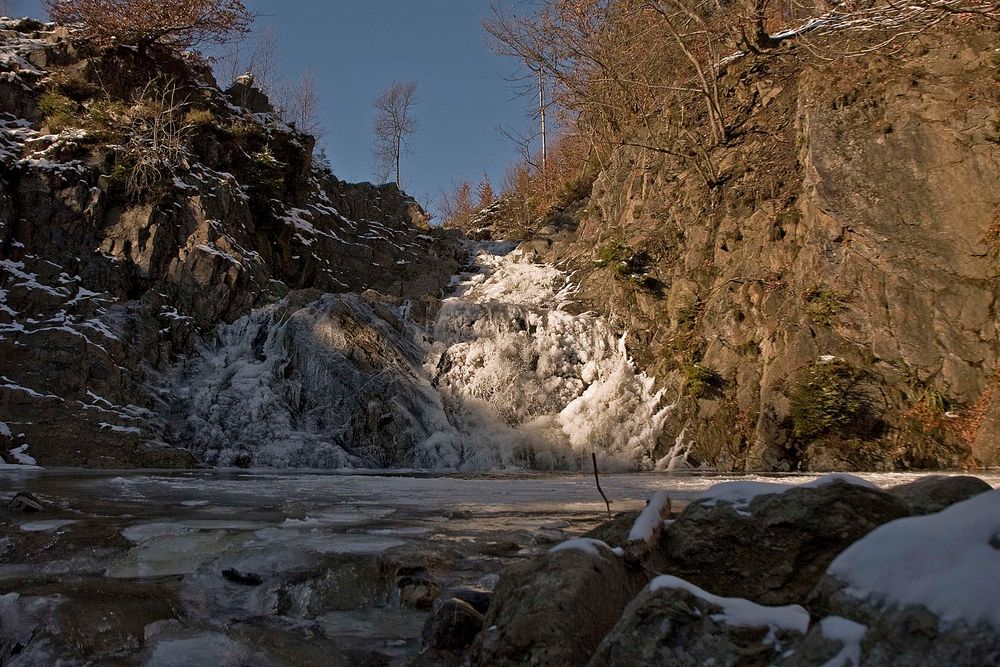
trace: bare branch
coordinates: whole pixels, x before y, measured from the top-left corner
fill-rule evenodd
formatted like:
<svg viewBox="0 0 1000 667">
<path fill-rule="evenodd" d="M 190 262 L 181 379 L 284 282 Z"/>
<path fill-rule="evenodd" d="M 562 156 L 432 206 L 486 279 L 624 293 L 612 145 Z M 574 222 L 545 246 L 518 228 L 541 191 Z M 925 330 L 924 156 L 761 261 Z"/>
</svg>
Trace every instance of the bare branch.
<svg viewBox="0 0 1000 667">
<path fill-rule="evenodd" d="M 418 128 L 418 123 L 413 114 L 413 109 L 417 101 L 417 82 L 395 82 L 372 102 L 377 112 L 373 127 L 373 156 L 378 174 L 384 181 L 394 171 L 396 184 L 402 189 L 401 172 L 401 158 L 409 140 Z"/>
</svg>

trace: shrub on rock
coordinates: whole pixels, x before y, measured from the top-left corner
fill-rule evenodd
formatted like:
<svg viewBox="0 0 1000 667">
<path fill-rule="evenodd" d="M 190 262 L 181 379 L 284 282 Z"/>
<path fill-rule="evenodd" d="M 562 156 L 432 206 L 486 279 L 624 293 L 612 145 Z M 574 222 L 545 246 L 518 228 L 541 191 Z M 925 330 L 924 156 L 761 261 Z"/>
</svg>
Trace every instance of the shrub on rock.
<svg viewBox="0 0 1000 667">
<path fill-rule="evenodd" d="M 142 48 L 156 44 L 185 49 L 207 42 L 225 42 L 234 37 L 248 32 L 253 17 L 240 0 L 173 0 L 166 2 L 159 0 L 45 0 L 45 5 L 53 21 L 64 24 L 79 24 L 80 37 L 101 47 L 120 46 L 137 46 Z"/>
</svg>

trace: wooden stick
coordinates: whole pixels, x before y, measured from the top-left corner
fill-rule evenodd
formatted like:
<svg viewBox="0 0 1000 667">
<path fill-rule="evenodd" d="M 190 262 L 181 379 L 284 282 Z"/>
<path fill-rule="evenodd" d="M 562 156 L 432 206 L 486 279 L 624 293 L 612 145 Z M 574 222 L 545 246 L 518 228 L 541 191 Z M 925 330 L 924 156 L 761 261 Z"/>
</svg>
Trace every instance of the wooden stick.
<svg viewBox="0 0 1000 667">
<path fill-rule="evenodd" d="M 600 494 L 606 503 L 608 518 L 610 521 L 611 517 L 610 502 L 602 489 L 599 478 L 596 454 L 592 452 L 593 471 L 597 488 Z"/>
</svg>

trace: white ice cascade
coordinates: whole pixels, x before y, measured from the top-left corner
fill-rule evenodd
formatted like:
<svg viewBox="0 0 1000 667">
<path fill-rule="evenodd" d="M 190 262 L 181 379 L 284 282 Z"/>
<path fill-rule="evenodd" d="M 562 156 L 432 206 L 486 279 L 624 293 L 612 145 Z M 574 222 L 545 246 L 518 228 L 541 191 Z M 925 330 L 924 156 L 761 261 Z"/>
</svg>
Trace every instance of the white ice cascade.
<svg viewBox="0 0 1000 667">
<path fill-rule="evenodd" d="M 670 409 L 651 378 L 633 368 L 623 341 L 596 313 L 572 313 L 574 287 L 568 274 L 552 266 L 534 262 L 511 244 L 481 244 L 475 248 L 469 271 L 458 275 L 431 328 L 419 327 L 409 320 L 407 307 L 392 306 L 371 295 L 329 295 L 307 305 L 284 302 L 256 312 L 221 330 L 216 342 L 172 375 L 172 393 L 177 397 L 170 415 L 175 436 L 211 464 L 295 467 L 405 467 L 471 470 L 512 468 L 573 469 L 588 463 L 592 450 L 608 465 L 622 469 L 670 467 L 684 460 L 679 447 L 658 445 Z"/>
</svg>

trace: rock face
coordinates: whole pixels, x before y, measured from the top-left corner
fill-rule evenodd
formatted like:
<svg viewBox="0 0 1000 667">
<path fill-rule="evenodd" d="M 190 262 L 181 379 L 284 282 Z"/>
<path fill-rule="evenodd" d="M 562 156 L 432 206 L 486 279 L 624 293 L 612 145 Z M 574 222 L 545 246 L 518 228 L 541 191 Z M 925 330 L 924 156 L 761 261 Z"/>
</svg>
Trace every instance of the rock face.
<svg viewBox="0 0 1000 667">
<path fill-rule="evenodd" d="M 155 385 L 163 371 L 194 350 L 199 339 L 294 290 L 312 289 L 335 294 L 375 289 L 391 298 L 416 300 L 443 289 L 465 255 L 451 237 L 426 228 L 426 216 L 415 202 L 395 187 L 345 183 L 312 162 L 313 139 L 290 128 L 258 104 L 252 111 L 234 107 L 203 69 L 165 53 L 138 54 L 123 48 L 96 55 L 74 44 L 71 33 L 54 25 L 7 21 L 2 24 L 5 75 L 0 83 L 0 374 L 0 457 L 21 446 L 42 464 L 117 467 L 191 466 L 195 458 L 177 447 L 158 415 L 163 407 Z M 146 83 L 161 75 L 177 80 L 177 95 L 189 100 L 188 131 L 183 162 L 148 191 L 129 192 L 121 155 L 102 134 L 100 109 L 127 107 Z M 97 82 L 113 82 L 106 98 L 99 97 Z"/>
<path fill-rule="evenodd" d="M 719 598 L 672 576 L 656 578 L 628 607 L 619 622 L 605 639 L 589 663 L 590 667 L 632 667 L 666 665 L 697 667 L 702 665 L 762 667 L 775 664 L 786 650 L 802 638 L 809 621 L 808 611 L 799 606 L 765 607 L 735 598 Z"/>
<path fill-rule="evenodd" d="M 665 531 L 655 565 L 659 571 L 680 577 L 717 595 L 744 598 L 763 605 L 784 605 L 804 602 L 829 564 L 841 551 L 879 525 L 908 515 L 906 505 L 882 491 L 842 482 L 835 482 L 812 488 L 794 488 L 783 492 L 760 495 L 745 504 L 692 502 Z"/>
<path fill-rule="evenodd" d="M 916 481 L 889 489 L 889 493 L 905 503 L 912 515 L 930 514 L 941 511 L 954 504 L 968 499 L 979 494 L 990 491 L 992 487 L 980 478 L 969 476 L 927 476 Z"/>
<path fill-rule="evenodd" d="M 723 80 L 723 96 L 741 105 L 739 135 L 712 153 L 723 183 L 709 193 L 694 169 L 648 151 L 620 150 L 610 159 L 579 214 L 556 230 L 543 220 L 531 245 L 549 259 L 579 268 L 583 294 L 629 333 L 628 347 L 642 367 L 682 398 L 660 442 L 664 450 L 681 434 L 695 445 L 694 459 L 723 469 L 832 470 L 954 467 L 975 461 L 991 465 L 1000 455 L 1000 393 L 994 392 L 1000 340 L 993 307 L 998 295 L 994 239 L 1000 200 L 1000 148 L 993 123 L 999 103 L 994 70 L 994 34 L 954 26 L 936 33 L 900 61 L 872 56 L 829 65 L 802 65 L 778 58 L 736 60 Z M 659 282 L 660 290 L 643 289 L 594 264 L 602 248 L 616 244 L 649 255 L 648 275 Z M 713 378 L 706 391 L 689 380 L 698 371 Z M 807 408 L 822 404 L 825 418 Z"/>
<path fill-rule="evenodd" d="M 534 561 L 513 566 L 505 572 L 495 592 L 495 597 L 484 622 L 485 630 L 481 633 L 473 652 L 472 664 L 485 666 L 544 665 L 574 665 L 585 664 L 610 628 L 617 622 L 627 604 L 647 581 L 642 572 L 628 571 L 621 557 L 600 542 L 578 540 L 557 548 Z"/>
</svg>

